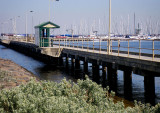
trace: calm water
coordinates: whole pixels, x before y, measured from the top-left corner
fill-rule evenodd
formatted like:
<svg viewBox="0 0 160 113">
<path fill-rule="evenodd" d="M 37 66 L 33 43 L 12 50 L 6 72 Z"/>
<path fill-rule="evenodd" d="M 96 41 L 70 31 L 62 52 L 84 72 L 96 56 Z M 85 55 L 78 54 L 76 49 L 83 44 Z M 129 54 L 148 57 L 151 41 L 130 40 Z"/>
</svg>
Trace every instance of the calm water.
<svg viewBox="0 0 160 113">
<path fill-rule="evenodd" d="M 68 76 L 67 74 L 63 72 L 63 68 L 61 67 L 57 68 L 57 67 L 51 65 L 51 66 L 44 63 L 40 61 L 34 59 L 25 55 L 8 48 L 7 48 L 4 46 L 0 45 L 0 58 L 12 60 L 14 62 L 23 67 L 34 74 L 38 77 L 43 80 L 52 80 L 56 82 L 60 82 L 65 76 L 68 79 L 73 79 L 73 77 L 72 76 Z"/>
<path fill-rule="evenodd" d="M 53 65 L 48 65 L 40 61 L 34 59 L 30 57 L 24 55 L 13 50 L 7 48 L 1 45 L 0 46 L 0 57 L 4 59 L 8 59 L 13 61 L 23 67 L 30 71 L 38 77 L 43 80 L 51 80 L 56 82 L 60 82 L 64 77 L 67 79 L 72 79 L 70 80 L 76 81 L 75 76 L 74 78 L 73 73 L 71 70 L 71 62 L 69 61 L 68 69 L 65 68 L 65 66 L 57 67 L 56 67 Z M 144 77 L 139 75 L 133 74 L 132 77 L 133 77 L 132 81 L 133 93 L 133 99 L 136 100 L 144 102 L 145 101 L 144 92 Z M 124 93 L 123 73 L 123 72 L 119 70 L 118 71 L 118 85 L 117 92 L 122 98 Z M 155 78 L 156 100 L 155 98 L 156 103 L 160 102 L 160 77 L 155 77 Z M 80 76 L 81 75 L 83 74 L 83 62 L 81 62 L 80 70 L 79 70 L 75 73 Z M 92 72 L 92 66 L 93 65 L 89 64 L 89 69 L 88 67 L 89 73 L 88 75 L 91 76 Z M 64 60 L 64 65 L 65 63 L 65 58 Z M 101 75 L 101 70 L 100 73 Z M 159 46 L 159 43 L 158 44 Z"/>
</svg>

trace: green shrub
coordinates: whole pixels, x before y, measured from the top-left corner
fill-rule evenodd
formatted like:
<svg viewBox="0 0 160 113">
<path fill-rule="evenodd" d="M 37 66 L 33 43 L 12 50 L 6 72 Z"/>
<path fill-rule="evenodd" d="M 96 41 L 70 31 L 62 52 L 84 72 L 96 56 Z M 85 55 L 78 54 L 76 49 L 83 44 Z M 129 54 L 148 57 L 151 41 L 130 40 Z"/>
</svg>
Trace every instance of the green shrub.
<svg viewBox="0 0 160 113">
<path fill-rule="evenodd" d="M 0 112 L 27 113 L 133 113 L 138 112 L 136 113 L 146 112 L 150 113 L 151 112 L 159 112 L 160 105 L 158 104 L 154 107 L 149 106 L 141 104 L 135 104 L 137 105 L 133 108 L 125 108 L 123 102 L 114 103 L 112 98 L 108 96 L 108 87 L 107 89 L 103 89 L 100 85 L 98 85 L 94 82 L 93 82 L 86 77 L 86 80 L 78 80 L 77 84 L 73 83 L 70 81 L 66 81 L 66 79 L 63 80 L 59 83 L 49 81 L 45 81 L 37 82 L 33 79 L 27 84 L 19 86 L 9 90 L 1 90 L 0 95 Z"/>
</svg>

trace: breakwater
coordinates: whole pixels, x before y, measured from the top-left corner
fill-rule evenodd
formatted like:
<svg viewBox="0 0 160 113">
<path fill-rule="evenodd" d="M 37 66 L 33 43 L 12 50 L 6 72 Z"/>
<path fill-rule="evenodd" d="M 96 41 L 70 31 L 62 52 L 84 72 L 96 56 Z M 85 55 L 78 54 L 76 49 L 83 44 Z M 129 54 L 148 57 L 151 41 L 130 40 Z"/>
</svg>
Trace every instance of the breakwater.
<svg viewBox="0 0 160 113">
<path fill-rule="evenodd" d="M 46 63 L 52 64 L 56 64 L 54 65 L 58 64 L 58 58 L 54 58 L 52 57 L 41 53 L 41 49 L 37 46 L 35 44 L 23 42 L 14 41 L 10 41 L 10 43 L 6 44 L 8 43 L 4 43 L 0 41 L 0 44 L 12 49 L 13 49 L 26 55 L 34 58 L 38 60 L 42 61 Z"/>
</svg>

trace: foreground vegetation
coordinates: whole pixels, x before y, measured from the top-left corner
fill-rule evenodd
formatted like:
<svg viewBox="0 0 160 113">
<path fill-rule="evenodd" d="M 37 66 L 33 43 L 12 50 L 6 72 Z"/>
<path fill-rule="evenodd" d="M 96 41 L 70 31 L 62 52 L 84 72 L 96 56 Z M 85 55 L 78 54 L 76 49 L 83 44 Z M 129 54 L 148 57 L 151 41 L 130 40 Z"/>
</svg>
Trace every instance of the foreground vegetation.
<svg viewBox="0 0 160 113">
<path fill-rule="evenodd" d="M 37 81 L 33 79 L 29 82 L 26 84 L 10 89 L 11 90 L 4 89 L 0 91 L 0 112 L 3 113 L 7 112 L 10 113 L 10 112 L 17 113 L 137 113 L 156 113 L 160 112 L 160 103 L 155 106 L 146 105 L 139 103 L 136 102 L 134 107 L 133 108 L 129 107 L 125 108 L 123 102 L 120 102 L 114 103 L 112 97 L 114 93 L 112 91 L 112 95 L 109 95 L 108 91 L 108 87 L 107 89 L 103 89 L 100 85 L 98 85 L 94 82 L 93 82 L 87 77 L 86 76 L 86 80 L 79 80 L 76 84 L 69 81 L 63 80 L 59 83 L 49 81 L 45 81 L 37 82 Z"/>
</svg>

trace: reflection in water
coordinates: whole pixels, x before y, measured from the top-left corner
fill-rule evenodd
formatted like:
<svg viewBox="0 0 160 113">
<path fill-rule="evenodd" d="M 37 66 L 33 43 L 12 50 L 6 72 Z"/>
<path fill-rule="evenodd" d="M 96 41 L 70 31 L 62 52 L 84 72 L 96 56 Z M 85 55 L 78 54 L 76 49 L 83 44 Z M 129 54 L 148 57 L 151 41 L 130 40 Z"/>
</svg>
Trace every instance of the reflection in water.
<svg viewBox="0 0 160 113">
<path fill-rule="evenodd" d="M 63 61 L 63 65 L 59 66 L 52 65 L 48 65 L 40 61 L 38 61 L 30 57 L 24 55 L 0 45 L 0 57 L 4 59 L 8 59 L 13 61 L 23 67 L 30 71 L 42 80 L 51 80 L 56 82 L 60 82 L 64 77 L 68 80 L 71 80 L 76 82 L 76 78 L 80 78 L 83 79 L 85 74 L 83 70 L 84 64 L 85 63 L 81 61 L 80 63 L 80 67 L 78 69 L 74 69 L 70 58 L 68 63 L 67 64 L 64 57 Z M 144 102 L 145 101 L 144 92 L 144 77 L 132 73 L 132 92 L 133 100 L 137 99 L 136 100 Z M 123 71 L 118 70 L 117 82 L 117 86 L 116 91 L 118 96 L 123 97 L 124 97 L 124 88 Z M 155 101 L 156 103 L 160 102 L 160 77 L 155 77 L 155 88 L 156 96 Z M 89 63 L 88 66 L 88 76 L 92 78 L 92 64 Z M 101 69 L 99 73 L 100 77 L 98 81 L 101 83 L 104 82 L 103 79 L 102 75 L 102 71 Z M 98 68 L 100 69 L 103 67 L 101 66 Z"/>
<path fill-rule="evenodd" d="M 59 67 L 58 67 L 54 65 L 44 65 L 43 67 L 39 67 L 34 70 L 39 73 L 39 78 L 42 80 L 49 80 L 57 82 L 59 82 L 64 78 L 68 79 L 66 80 L 73 79 L 71 80 L 75 81 L 74 78 L 66 73 L 64 67 L 63 66 Z"/>
</svg>

